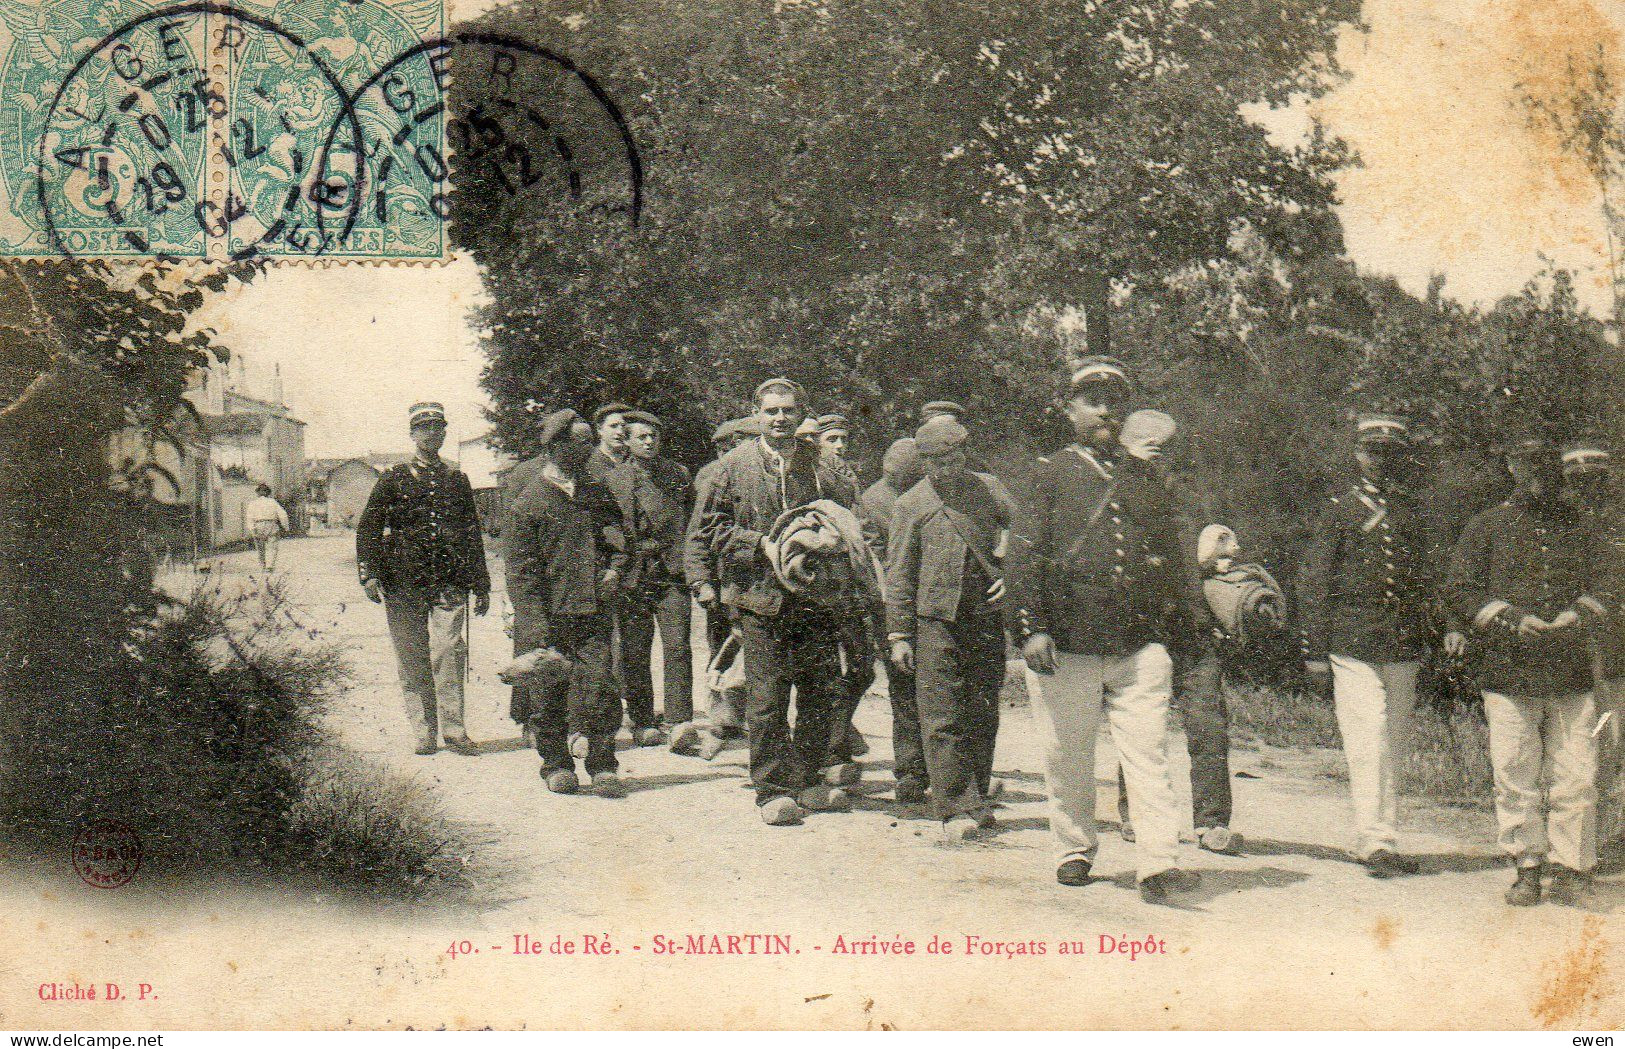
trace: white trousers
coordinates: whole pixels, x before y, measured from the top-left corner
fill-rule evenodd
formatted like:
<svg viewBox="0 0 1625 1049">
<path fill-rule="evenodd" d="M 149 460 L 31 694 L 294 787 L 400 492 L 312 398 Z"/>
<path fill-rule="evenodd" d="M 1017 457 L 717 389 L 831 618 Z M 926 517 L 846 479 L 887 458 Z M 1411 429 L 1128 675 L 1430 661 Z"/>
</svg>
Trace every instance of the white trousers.
<svg viewBox="0 0 1625 1049">
<path fill-rule="evenodd" d="M 1104 717 L 1120 757 L 1128 791 L 1131 817 L 1136 831 L 1138 878 L 1143 879 L 1177 866 L 1180 816 L 1167 756 L 1172 669 L 1169 654 L 1161 644 L 1150 644 L 1127 656 L 1113 657 L 1058 653 L 1056 674 L 1042 675 L 1027 669 L 1026 681 L 1043 758 L 1049 801 L 1049 819 L 1060 860 L 1083 859 L 1093 864 L 1097 851 L 1095 755 L 1100 722 Z"/>
<path fill-rule="evenodd" d="M 1596 783 L 1598 798 L 1596 841 L 1602 846 L 1615 845 L 1625 841 L 1625 723 L 1625 677 L 1616 677 L 1599 681 L 1596 692 L 1597 712 L 1612 711 L 1612 715 L 1596 738 L 1598 749 L 1598 774 Z"/>
<path fill-rule="evenodd" d="M 1500 846 L 1522 866 L 1534 866 L 1548 859 L 1579 872 L 1589 871 L 1596 863 L 1596 793 L 1597 748 L 1591 732 L 1596 722 L 1596 705 L 1591 692 L 1555 697 L 1518 697 L 1485 691 L 1482 698 L 1489 727 Z"/>
<path fill-rule="evenodd" d="M 1347 656 L 1333 655 L 1329 658 L 1333 677 L 1334 706 L 1348 766 L 1356 834 L 1355 857 L 1363 860 L 1379 850 L 1397 850 L 1398 796 L 1398 770 L 1409 755 L 1419 662 L 1368 663 Z"/>
</svg>

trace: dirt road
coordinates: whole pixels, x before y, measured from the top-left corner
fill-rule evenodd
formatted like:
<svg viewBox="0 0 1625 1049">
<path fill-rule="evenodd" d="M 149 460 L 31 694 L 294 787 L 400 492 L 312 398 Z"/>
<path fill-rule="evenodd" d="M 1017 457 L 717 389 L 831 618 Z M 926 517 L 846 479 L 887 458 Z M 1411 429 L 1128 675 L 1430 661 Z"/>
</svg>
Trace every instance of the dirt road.
<svg viewBox="0 0 1625 1049">
<path fill-rule="evenodd" d="M 6 923 L 65 932 L 60 964 L 104 980 L 74 947 L 95 942 L 102 969 L 171 988 L 158 1002 L 104 1006 L 107 1027 L 144 1018 L 217 1015 L 245 1025 L 469 1026 L 940 1027 L 1606 1026 L 1625 1022 L 1621 1003 L 1625 884 L 1603 884 L 1604 914 L 1546 906 L 1514 912 L 1499 901 L 1510 877 L 1494 846 L 1492 815 L 1406 802 L 1402 848 L 1424 859 L 1423 876 L 1380 883 L 1346 860 L 1350 814 L 1345 784 L 1327 775 L 1336 755 L 1237 749 L 1234 827 L 1247 835 L 1246 855 L 1223 858 L 1189 848 L 1186 865 L 1202 873 L 1202 888 L 1173 907 L 1147 907 L 1134 892 L 1132 848 L 1107 829 L 1096 869 L 1106 880 L 1080 890 L 1057 886 L 1028 711 L 1006 709 L 995 766 L 1011 786 L 994 841 L 944 849 L 924 808 L 890 802 L 889 716 L 883 699 L 866 700 L 857 720 L 873 748 L 854 812 L 811 816 L 801 828 L 767 828 L 756 818 L 739 748 L 709 763 L 655 749 L 622 749 L 622 770 L 632 792 L 622 800 L 548 795 L 506 712 L 507 694 L 493 672 L 510 651 L 497 614 L 474 620 L 467 722 L 484 755 L 416 757 L 402 711 L 381 608 L 367 602 L 355 582 L 348 535 L 286 542 L 281 571 L 304 614 L 345 640 L 353 654 L 357 685 L 331 707 L 332 727 L 349 747 L 433 787 L 449 815 L 486 835 L 500 876 L 474 909 L 373 907 L 227 885 L 189 897 L 25 892 Z M 241 585 L 253 555 L 231 555 L 213 569 L 225 586 Z M 1105 936 L 1161 945 L 1147 957 L 1102 950 Z M 1115 829 L 1114 791 L 1102 784 L 1100 815 Z M 587 936 L 611 943 L 610 954 L 583 953 Z M 561 935 L 576 953 L 551 953 Z M 447 954 L 464 940 L 479 953 Z M 952 954 L 927 952 L 935 936 Z M 34 1001 L 29 1014 L 58 1016 Z"/>
</svg>

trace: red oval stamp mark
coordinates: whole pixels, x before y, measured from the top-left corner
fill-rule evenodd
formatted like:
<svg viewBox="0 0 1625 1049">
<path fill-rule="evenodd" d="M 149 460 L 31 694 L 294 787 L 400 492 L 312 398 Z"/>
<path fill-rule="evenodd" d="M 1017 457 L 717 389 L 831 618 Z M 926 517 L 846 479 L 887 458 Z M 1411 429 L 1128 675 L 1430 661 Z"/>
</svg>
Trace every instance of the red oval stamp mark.
<svg viewBox="0 0 1625 1049">
<path fill-rule="evenodd" d="M 112 889 L 128 883 L 138 870 L 143 856 L 143 847 L 139 835 L 126 824 L 113 819 L 97 819 L 85 824 L 76 836 L 73 845 L 73 865 L 83 882 L 93 887 Z"/>
</svg>

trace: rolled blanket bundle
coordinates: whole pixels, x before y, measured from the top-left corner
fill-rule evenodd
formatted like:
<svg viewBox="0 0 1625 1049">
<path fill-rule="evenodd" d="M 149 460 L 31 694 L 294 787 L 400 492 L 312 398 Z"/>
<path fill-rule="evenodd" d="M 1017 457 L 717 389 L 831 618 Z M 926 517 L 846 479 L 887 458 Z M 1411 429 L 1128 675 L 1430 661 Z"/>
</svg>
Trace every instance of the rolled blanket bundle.
<svg viewBox="0 0 1625 1049">
<path fill-rule="evenodd" d="M 570 667 L 570 659 L 551 646 L 534 649 L 516 657 L 497 672 L 500 680 L 509 685 L 528 684 L 551 678 L 556 678 L 568 674 Z"/>
<path fill-rule="evenodd" d="M 884 602 L 879 564 L 863 536 L 861 525 L 851 510 L 831 500 L 820 500 L 783 512 L 769 532 L 764 548 L 779 584 L 788 591 L 828 608 L 867 608 Z"/>
</svg>

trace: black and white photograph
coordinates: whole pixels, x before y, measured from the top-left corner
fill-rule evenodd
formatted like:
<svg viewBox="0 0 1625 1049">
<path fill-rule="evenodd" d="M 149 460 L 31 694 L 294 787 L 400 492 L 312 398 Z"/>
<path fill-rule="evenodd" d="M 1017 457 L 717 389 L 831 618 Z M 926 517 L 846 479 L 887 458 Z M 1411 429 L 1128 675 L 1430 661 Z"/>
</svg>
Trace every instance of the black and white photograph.
<svg viewBox="0 0 1625 1049">
<path fill-rule="evenodd" d="M 1610 1046 L 1625 1004 L 1625 4 L 1591 0 L 0 0 L 0 930 L 0 1029 L 11 1032 L 526 1031 L 1499 1031 Z"/>
</svg>

